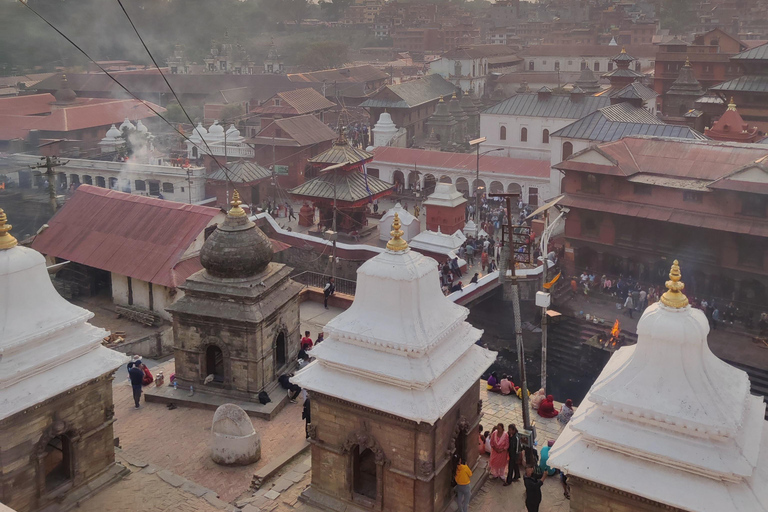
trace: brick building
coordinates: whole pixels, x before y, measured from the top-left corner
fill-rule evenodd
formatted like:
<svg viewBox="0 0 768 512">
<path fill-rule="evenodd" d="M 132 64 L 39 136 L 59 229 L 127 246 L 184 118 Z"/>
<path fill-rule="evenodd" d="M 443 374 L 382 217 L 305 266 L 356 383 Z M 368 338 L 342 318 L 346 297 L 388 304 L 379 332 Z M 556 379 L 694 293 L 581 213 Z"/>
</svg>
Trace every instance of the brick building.
<svg viewBox="0 0 768 512">
<path fill-rule="evenodd" d="M 671 257 L 685 258 L 689 277 L 685 288 L 695 297 L 714 299 L 721 304 L 731 301 L 741 301 L 738 307 L 752 308 L 768 303 L 768 211 L 768 169 L 763 162 L 768 154 L 768 150 L 760 145 L 633 136 L 587 148 L 553 167 L 565 173 L 561 188 L 566 197 L 559 203 L 571 209 L 565 224 L 566 266 L 571 274 L 588 267 L 598 274 L 630 275 L 644 283 L 655 282 L 667 272 Z"/>
<path fill-rule="evenodd" d="M 310 392 L 312 423 L 309 430 L 312 456 L 312 483 L 302 497 L 329 510 L 375 510 L 385 512 L 442 512 L 452 505 L 454 495 L 452 484 L 456 463 L 460 457 L 478 474 L 472 479 L 483 480 L 477 445 L 478 428 L 481 415 L 478 379 L 493 361 L 495 354 L 475 344 L 482 333 L 466 322 L 468 310 L 449 301 L 440 290 L 436 261 L 411 250 L 401 237 L 400 222 L 396 216 L 387 250 L 364 263 L 358 270 L 357 292 L 351 308 L 327 323 L 325 341 L 311 351 L 316 360 L 296 374 L 294 381 Z"/>
<path fill-rule="evenodd" d="M 744 120 L 756 126 L 764 133 L 768 133 L 768 44 L 763 44 L 733 56 L 730 61 L 733 66 L 738 66 L 741 76 L 710 88 L 722 101 L 722 105 L 732 102 L 739 105 L 739 112 Z"/>
<path fill-rule="evenodd" d="M 333 102 L 327 99 L 319 92 L 312 88 L 306 88 L 290 91 L 279 92 L 256 107 L 250 109 L 251 115 L 259 117 L 262 129 L 270 124 L 274 119 L 278 119 L 308 114 L 312 114 L 322 121 L 325 121 L 324 113 L 336 106 Z"/>
</svg>

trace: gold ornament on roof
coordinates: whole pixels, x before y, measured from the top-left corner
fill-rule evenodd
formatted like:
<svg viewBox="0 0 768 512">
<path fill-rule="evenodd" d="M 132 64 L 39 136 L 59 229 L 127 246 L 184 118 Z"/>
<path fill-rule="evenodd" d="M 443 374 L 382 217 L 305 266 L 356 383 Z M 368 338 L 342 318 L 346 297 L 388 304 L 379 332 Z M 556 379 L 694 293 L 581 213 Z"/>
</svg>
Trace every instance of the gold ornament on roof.
<svg viewBox="0 0 768 512">
<path fill-rule="evenodd" d="M 727 107 L 728 107 L 727 110 L 734 111 L 736 111 L 736 105 L 733 97 L 731 97 L 730 102 Z"/>
<path fill-rule="evenodd" d="M 621 54 L 626 54 L 627 52 L 625 47 L 622 47 Z"/>
<path fill-rule="evenodd" d="M 17 240 L 10 233 L 12 225 L 7 223 L 7 217 L 5 213 L 1 207 L 0 210 L 0 250 L 11 249 L 17 245 Z"/>
<path fill-rule="evenodd" d="M 685 65 L 687 67 L 691 67 L 691 63 L 689 58 L 687 55 Z"/>
<path fill-rule="evenodd" d="M 392 251 L 403 251 L 408 249 L 408 245 L 406 241 L 401 238 L 405 233 L 401 230 L 401 224 L 398 213 L 395 213 L 391 233 L 392 239 L 387 243 L 386 248 Z"/>
<path fill-rule="evenodd" d="M 681 275 L 678 260 L 674 260 L 669 275 L 670 280 L 666 282 L 667 291 L 661 297 L 661 302 L 666 305 L 673 308 L 683 308 L 689 305 L 688 298 L 681 292 L 684 288 L 684 284 L 681 280 Z"/>
<path fill-rule="evenodd" d="M 243 203 L 241 202 L 239 192 L 235 189 L 233 192 L 233 198 L 231 202 L 232 207 L 227 214 L 232 217 L 242 217 L 246 216 L 245 211 L 239 206 Z"/>
</svg>

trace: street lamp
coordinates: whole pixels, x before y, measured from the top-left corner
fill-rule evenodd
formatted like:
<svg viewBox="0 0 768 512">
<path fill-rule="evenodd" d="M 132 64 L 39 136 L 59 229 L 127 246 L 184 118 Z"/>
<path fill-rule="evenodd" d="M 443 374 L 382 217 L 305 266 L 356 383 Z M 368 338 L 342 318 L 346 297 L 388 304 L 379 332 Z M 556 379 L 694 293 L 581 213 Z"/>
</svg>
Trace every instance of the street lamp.
<svg viewBox="0 0 768 512">
<path fill-rule="evenodd" d="M 477 155 L 476 164 L 475 198 L 475 207 L 474 220 L 476 225 L 478 225 L 479 217 L 480 188 L 479 185 L 479 170 L 480 156 L 496 151 L 500 151 L 505 148 L 498 148 L 487 150 L 480 154 L 480 144 L 486 141 L 486 136 L 468 141 L 470 146 L 475 146 Z"/>
</svg>

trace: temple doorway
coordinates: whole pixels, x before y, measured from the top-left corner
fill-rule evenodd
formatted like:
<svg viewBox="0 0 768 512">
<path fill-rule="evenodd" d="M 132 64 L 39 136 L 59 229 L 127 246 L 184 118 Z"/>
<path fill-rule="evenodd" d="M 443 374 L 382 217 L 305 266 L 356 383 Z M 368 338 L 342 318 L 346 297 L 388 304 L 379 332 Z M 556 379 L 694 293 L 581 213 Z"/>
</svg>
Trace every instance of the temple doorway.
<svg viewBox="0 0 768 512">
<path fill-rule="evenodd" d="M 45 474 L 45 491 L 52 491 L 68 481 L 72 478 L 71 449 L 71 441 L 66 435 L 60 435 L 50 440 L 46 447 L 43 462 L 43 466 Z"/>
<path fill-rule="evenodd" d="M 206 375 L 213 375 L 213 381 L 216 382 L 223 383 L 225 374 L 223 351 L 218 347 L 214 345 L 209 345 L 206 350 Z"/>
<path fill-rule="evenodd" d="M 275 349 L 275 353 L 277 368 L 281 368 L 285 365 L 287 357 L 286 356 L 286 349 L 285 334 L 286 333 L 282 332 L 277 336 Z"/>
<path fill-rule="evenodd" d="M 353 469 L 353 489 L 355 493 L 373 500 L 377 499 L 377 467 L 375 461 L 375 455 L 371 449 L 364 449 L 361 453 L 359 445 L 354 450 Z"/>
</svg>

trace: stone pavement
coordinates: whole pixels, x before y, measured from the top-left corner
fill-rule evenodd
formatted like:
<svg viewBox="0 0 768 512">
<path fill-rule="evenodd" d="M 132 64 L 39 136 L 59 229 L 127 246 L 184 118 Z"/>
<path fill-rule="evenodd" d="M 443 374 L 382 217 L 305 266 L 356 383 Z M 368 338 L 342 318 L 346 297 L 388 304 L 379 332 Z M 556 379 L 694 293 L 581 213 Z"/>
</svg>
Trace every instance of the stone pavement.
<svg viewBox="0 0 768 512">
<path fill-rule="evenodd" d="M 485 381 L 480 381 L 480 397 L 483 401 L 483 415 L 481 421 L 484 431 L 491 431 L 492 427 L 500 423 L 504 424 L 505 428 L 510 424 L 514 424 L 521 430 L 523 425 L 522 410 L 522 401 L 513 395 L 504 396 L 498 393 L 491 393 L 487 391 L 487 385 Z M 535 410 L 531 409 L 530 419 L 537 431 L 537 448 L 541 448 L 550 440 L 556 440 L 564 426 L 554 418 L 544 418 L 539 416 Z M 556 402 L 555 406 L 558 411 L 562 404 Z"/>
<path fill-rule="evenodd" d="M 167 470 L 212 489 L 225 501 L 230 502 L 249 488 L 254 471 L 280 452 L 287 440 L 304 439 L 304 423 L 301 417 L 302 404 L 289 404 L 271 421 L 252 418 L 254 426 L 261 436 L 262 458 L 255 464 L 239 467 L 225 467 L 215 464 L 209 457 L 208 444 L 214 411 L 181 407 L 169 411 L 164 404 L 148 403 L 143 402 L 140 410 L 133 407 L 132 393 L 125 370 L 121 367 L 117 374 L 114 388 L 115 416 L 115 433 L 125 454 Z M 167 383 L 174 368 L 172 359 L 155 369 L 164 371 Z"/>
<path fill-rule="evenodd" d="M 305 331 L 310 331 L 313 340 L 317 340 L 317 334 L 322 331 L 327 323 L 332 319 L 344 311 L 344 309 L 329 306 L 327 311 L 320 302 L 306 301 L 300 304 L 301 328 L 302 336 Z"/>
</svg>

